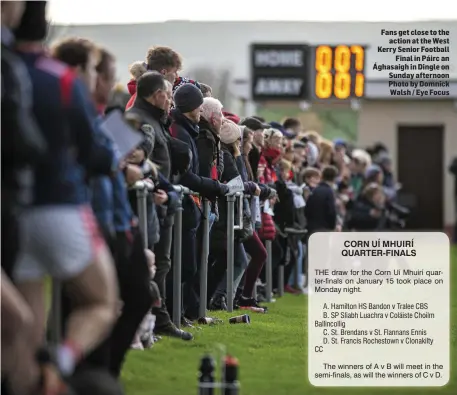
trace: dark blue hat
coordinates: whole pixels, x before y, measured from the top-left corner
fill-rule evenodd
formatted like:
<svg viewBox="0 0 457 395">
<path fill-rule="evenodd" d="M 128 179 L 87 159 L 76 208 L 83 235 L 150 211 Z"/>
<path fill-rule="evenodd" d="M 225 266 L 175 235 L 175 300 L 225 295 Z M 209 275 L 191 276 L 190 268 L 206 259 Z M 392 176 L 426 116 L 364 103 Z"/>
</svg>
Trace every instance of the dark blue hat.
<svg viewBox="0 0 457 395">
<path fill-rule="evenodd" d="M 181 111 L 181 113 L 188 113 L 193 111 L 200 107 L 203 103 L 203 95 L 200 89 L 195 85 L 190 83 L 186 83 L 181 86 L 175 91 L 174 96 L 174 101 L 175 107 Z"/>
<path fill-rule="evenodd" d="M 270 122 L 270 126 L 275 129 L 279 130 L 286 138 L 291 139 L 295 138 L 296 136 L 293 134 L 285 130 L 285 128 L 280 123 L 276 122 Z"/>
</svg>

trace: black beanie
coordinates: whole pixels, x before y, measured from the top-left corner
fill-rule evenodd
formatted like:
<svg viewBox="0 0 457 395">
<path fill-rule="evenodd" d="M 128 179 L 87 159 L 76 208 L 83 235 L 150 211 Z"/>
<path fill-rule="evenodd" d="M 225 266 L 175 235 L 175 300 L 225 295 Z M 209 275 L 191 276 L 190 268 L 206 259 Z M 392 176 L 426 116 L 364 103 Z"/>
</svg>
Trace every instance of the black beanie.
<svg viewBox="0 0 457 395">
<path fill-rule="evenodd" d="M 42 41 L 46 39 L 48 28 L 48 24 L 46 18 L 46 11 L 47 1 L 26 1 L 25 10 L 19 26 L 15 29 L 14 33 L 16 40 L 29 41 Z"/>
<path fill-rule="evenodd" d="M 181 113 L 188 113 L 195 110 L 203 104 L 203 95 L 200 89 L 193 84 L 187 83 L 177 89 L 174 94 L 174 101 L 175 107 L 181 111 Z"/>
</svg>

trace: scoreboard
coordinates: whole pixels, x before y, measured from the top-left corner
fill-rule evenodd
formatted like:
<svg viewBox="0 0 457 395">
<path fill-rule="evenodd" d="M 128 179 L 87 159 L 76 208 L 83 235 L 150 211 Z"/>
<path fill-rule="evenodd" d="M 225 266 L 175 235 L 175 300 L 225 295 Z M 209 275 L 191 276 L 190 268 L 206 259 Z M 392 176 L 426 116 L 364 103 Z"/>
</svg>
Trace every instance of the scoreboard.
<svg viewBox="0 0 457 395">
<path fill-rule="evenodd" d="M 364 47 L 357 45 L 340 45 L 336 46 L 320 45 L 312 48 L 313 58 L 312 62 L 314 66 L 312 74 L 313 83 L 312 88 L 312 94 L 314 98 L 321 99 L 337 99 L 360 98 L 364 96 L 365 78 L 364 70 L 365 66 L 365 52 Z"/>
<path fill-rule="evenodd" d="M 331 45 L 323 45 L 311 46 L 307 44 L 252 44 L 251 49 L 251 94 L 254 101 L 270 100 L 301 100 L 305 101 L 314 100 L 345 100 L 364 97 L 365 91 L 365 46 L 357 44 Z"/>
</svg>

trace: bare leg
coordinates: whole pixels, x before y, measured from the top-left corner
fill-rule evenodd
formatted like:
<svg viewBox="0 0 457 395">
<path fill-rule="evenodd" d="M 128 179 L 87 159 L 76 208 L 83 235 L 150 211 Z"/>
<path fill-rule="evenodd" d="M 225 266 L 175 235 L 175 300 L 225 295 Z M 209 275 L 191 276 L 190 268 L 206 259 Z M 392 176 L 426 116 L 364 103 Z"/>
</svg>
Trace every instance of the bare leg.
<svg viewBox="0 0 457 395">
<path fill-rule="evenodd" d="M 45 306 L 45 295 L 44 280 L 33 281 L 20 283 L 17 288 L 24 298 L 33 313 L 33 326 L 27 328 L 25 335 L 21 340 L 18 349 L 18 357 L 19 361 L 17 369 L 11 376 L 10 382 L 16 394 L 28 394 L 37 388 L 40 373 L 38 364 L 35 358 L 36 352 L 43 342 L 46 315 Z"/>
<path fill-rule="evenodd" d="M 66 332 L 66 341 L 77 347 L 81 353 L 86 354 L 94 349 L 106 336 L 109 332 L 118 314 L 118 288 L 114 265 L 112 258 L 106 247 L 99 250 L 98 259 L 77 276 L 68 281 L 67 284 L 69 295 L 76 305 L 68 320 Z"/>
<path fill-rule="evenodd" d="M 17 349 L 19 343 L 23 343 L 24 333 L 27 329 L 31 327 L 33 322 L 33 314 L 26 302 L 11 282 L 6 274 L 2 270 L 1 279 L 1 320 L 2 324 L 1 331 L 1 339 L 2 343 L 1 352 L 1 358 L 2 362 L 1 366 L 2 372 L 8 375 L 17 369 L 18 358 L 16 357 L 19 355 Z"/>
</svg>

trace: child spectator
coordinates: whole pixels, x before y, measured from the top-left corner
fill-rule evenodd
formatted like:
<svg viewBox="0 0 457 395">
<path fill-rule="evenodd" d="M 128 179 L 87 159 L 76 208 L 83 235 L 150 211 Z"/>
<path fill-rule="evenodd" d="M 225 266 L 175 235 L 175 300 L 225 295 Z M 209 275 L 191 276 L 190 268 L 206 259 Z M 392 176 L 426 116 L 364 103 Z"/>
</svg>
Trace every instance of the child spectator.
<svg viewBox="0 0 457 395">
<path fill-rule="evenodd" d="M 320 183 L 321 179 L 321 171 L 318 169 L 311 167 L 307 167 L 309 168 L 305 168 L 302 172 L 302 181 L 305 187 L 304 188 L 304 197 L 306 201 L 312 192 L 317 186 Z"/>
<path fill-rule="evenodd" d="M 150 312 L 148 312 L 141 323 L 132 342 L 131 349 L 144 350 L 144 348 L 151 348 L 155 341 L 153 334 L 155 323 L 155 316 Z M 160 293 L 156 284 L 153 280 L 156 272 L 155 259 L 154 253 L 150 250 L 146 249 L 145 252 L 150 272 L 151 280 L 150 285 L 153 302 L 151 308 L 156 307 L 160 307 L 161 303 Z"/>
</svg>

